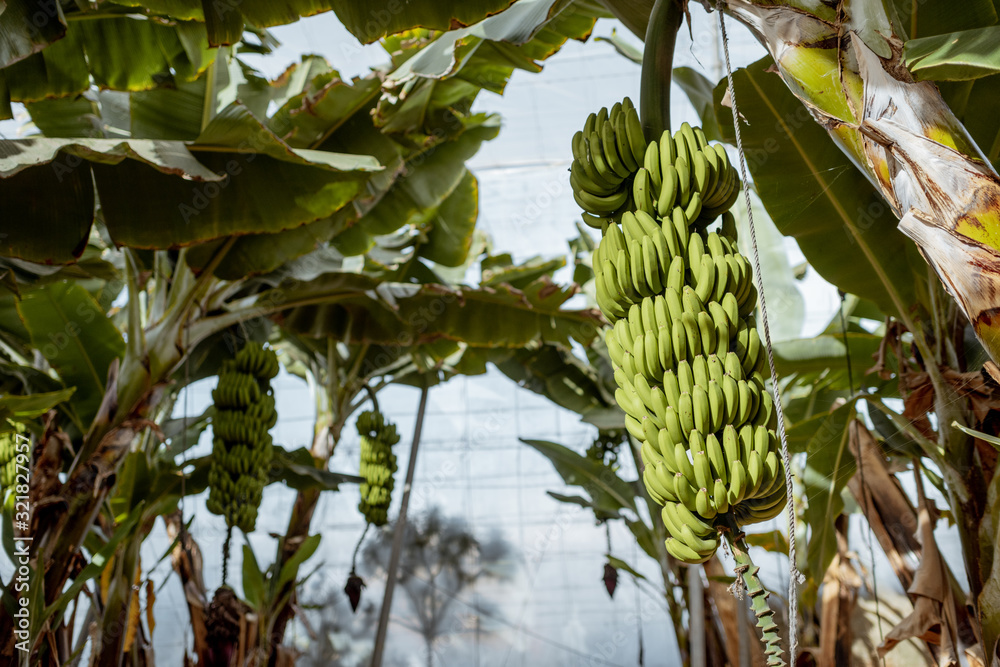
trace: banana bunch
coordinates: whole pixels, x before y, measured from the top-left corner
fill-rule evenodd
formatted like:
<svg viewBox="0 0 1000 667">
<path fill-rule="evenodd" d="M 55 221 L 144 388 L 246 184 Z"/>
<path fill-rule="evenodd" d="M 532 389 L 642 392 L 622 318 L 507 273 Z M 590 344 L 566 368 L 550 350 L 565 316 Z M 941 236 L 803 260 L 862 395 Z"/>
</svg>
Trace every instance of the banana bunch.
<svg viewBox="0 0 1000 667">
<path fill-rule="evenodd" d="M 391 449 L 400 439 L 394 424 L 389 423 L 380 412 L 368 411 L 358 415 L 357 424 L 361 445 L 360 475 L 365 481 L 360 484 L 361 501 L 358 507 L 368 522 L 378 527 L 386 524 L 388 519 L 387 513 L 394 484 L 393 476 L 397 469 L 396 458 Z"/>
<path fill-rule="evenodd" d="M 250 533 L 254 529 L 263 489 L 267 481 L 272 455 L 272 439 L 268 431 L 276 424 L 277 415 L 270 381 L 278 374 L 279 364 L 274 350 L 250 343 L 223 365 L 213 397 L 215 408 L 213 420 L 214 441 L 209 476 L 209 497 L 207 503 L 208 511 L 225 516 L 227 525 Z"/>
<path fill-rule="evenodd" d="M 0 434 L 0 489 L 6 489 L 14 485 L 16 476 L 16 437 L 15 432 L 7 432 Z"/>
<path fill-rule="evenodd" d="M 633 140 L 632 105 L 626 100 L 617 114 L 616 130 L 624 122 L 626 140 L 602 130 L 600 146 L 631 147 L 631 171 L 623 175 L 614 169 L 619 186 L 629 181 L 631 189 L 614 201 L 595 208 L 593 199 L 577 197 L 589 225 L 598 214 L 605 233 L 593 256 L 598 304 L 612 326 L 605 335 L 617 385 L 616 400 L 626 414 L 626 429 L 642 444 L 643 480 L 652 498 L 663 505 L 662 519 L 669 534 L 665 546 L 676 559 L 693 564 L 709 560 L 721 542 L 718 526 L 733 520 L 739 525 L 767 520 L 781 513 L 786 496 L 773 401 L 765 386 L 766 355 L 753 315 L 757 298 L 749 262 L 737 250 L 735 220 L 728 210 L 737 199 L 741 184 L 721 145 L 709 145 L 702 131 L 685 123 L 674 136 L 668 132 L 645 146 L 640 159 Z M 610 122 L 615 110 L 597 113 L 587 126 Z M 575 189 L 593 185 L 580 177 L 581 166 L 571 177 Z M 573 154 L 581 161 L 575 137 Z M 591 139 L 584 145 L 593 156 Z"/>
</svg>

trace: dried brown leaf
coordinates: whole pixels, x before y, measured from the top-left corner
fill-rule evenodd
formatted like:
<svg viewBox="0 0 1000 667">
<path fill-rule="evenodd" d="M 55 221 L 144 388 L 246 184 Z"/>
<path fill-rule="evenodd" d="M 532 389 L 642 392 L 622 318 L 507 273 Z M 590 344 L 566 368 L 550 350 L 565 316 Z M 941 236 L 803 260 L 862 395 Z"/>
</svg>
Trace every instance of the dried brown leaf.
<svg viewBox="0 0 1000 667">
<path fill-rule="evenodd" d="M 921 502 L 918 512 L 918 534 L 922 546 L 920 566 L 907 592 L 915 599 L 913 612 L 887 634 L 883 643 L 879 648 L 879 655 L 883 656 L 900 642 L 910 638 L 918 638 L 942 648 L 937 653 L 938 667 L 956 667 L 960 664 L 957 653 L 957 616 L 956 603 L 944 563 L 935 541 L 933 531 L 936 520 L 936 511 L 932 503 L 925 498 L 918 475 L 918 492 Z"/>
</svg>

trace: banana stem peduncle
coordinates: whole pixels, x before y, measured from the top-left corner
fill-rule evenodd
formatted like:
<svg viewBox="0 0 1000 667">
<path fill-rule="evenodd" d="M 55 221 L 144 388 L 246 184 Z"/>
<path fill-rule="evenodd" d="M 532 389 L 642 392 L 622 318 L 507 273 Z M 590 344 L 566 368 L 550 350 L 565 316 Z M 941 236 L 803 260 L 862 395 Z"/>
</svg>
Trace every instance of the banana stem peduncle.
<svg viewBox="0 0 1000 667">
<path fill-rule="evenodd" d="M 650 15 L 645 35 L 641 79 L 640 102 L 639 111 L 645 137 L 647 141 L 657 141 L 664 131 L 670 129 L 670 92 L 673 57 L 677 33 L 682 24 L 684 11 L 679 0 L 656 0 Z"/>
<path fill-rule="evenodd" d="M 726 534 L 736 565 L 735 570 L 738 580 L 741 580 L 747 594 L 750 598 L 750 606 L 756 618 L 756 623 L 762 634 L 761 641 L 764 646 L 767 667 L 785 667 L 786 663 L 782 655 L 778 627 L 773 618 L 774 614 L 768 603 L 769 593 L 764 587 L 757 575 L 760 568 L 753 563 L 744 539 L 745 534 L 734 524 Z"/>
</svg>

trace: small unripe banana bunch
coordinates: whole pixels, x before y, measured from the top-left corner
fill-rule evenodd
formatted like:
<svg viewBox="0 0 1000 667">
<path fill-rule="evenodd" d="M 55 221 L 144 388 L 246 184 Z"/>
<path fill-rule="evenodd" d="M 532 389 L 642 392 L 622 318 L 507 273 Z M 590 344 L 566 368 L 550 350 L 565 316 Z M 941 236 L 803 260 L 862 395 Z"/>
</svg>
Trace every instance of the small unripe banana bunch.
<svg viewBox="0 0 1000 667">
<path fill-rule="evenodd" d="M 739 525 L 768 520 L 782 512 L 786 496 L 773 401 L 765 386 L 766 355 L 753 315 L 757 297 L 749 262 L 737 250 L 735 220 L 728 211 L 739 195 L 740 182 L 722 146 L 709 145 L 702 131 L 685 123 L 674 136 L 667 132 L 638 151 L 635 146 L 631 102 L 594 115 L 587 127 L 603 122 L 625 127 L 626 139 L 602 130 L 602 149 L 629 147 L 632 151 L 629 170 L 600 171 L 594 159 L 589 165 L 608 182 L 614 172 L 618 188 L 629 185 L 620 201 L 602 203 L 578 195 L 587 223 L 605 230 L 593 256 L 598 304 L 612 326 L 605 335 L 617 385 L 616 401 L 626 414 L 626 428 L 642 445 L 643 479 L 652 499 L 663 505 L 662 518 L 669 535 L 665 546 L 676 559 L 693 564 L 709 560 L 721 542 L 718 527 L 732 519 Z M 580 168 L 574 161 L 573 187 L 590 187 L 594 181 L 580 178 Z M 593 153 L 592 142 L 587 141 L 588 157 Z M 574 156 L 580 158 L 574 138 Z"/>
<path fill-rule="evenodd" d="M 209 511 L 224 516 L 229 527 L 237 527 L 246 532 L 253 532 L 264 487 L 267 483 L 273 452 L 273 443 L 269 431 L 276 423 L 277 415 L 270 381 L 278 374 L 279 364 L 275 351 L 249 342 L 230 360 L 224 363 L 213 396 L 216 411 L 213 420 L 214 441 L 209 476 L 209 494 L 207 505 Z"/>
<path fill-rule="evenodd" d="M 16 476 L 16 450 L 17 438 L 15 432 L 7 432 L 0 435 L 0 490 L 9 488 L 14 485 Z"/>
<path fill-rule="evenodd" d="M 367 522 L 378 527 L 386 524 L 394 481 L 393 476 L 397 469 L 396 458 L 391 449 L 400 439 L 395 426 L 386 420 L 380 412 L 368 411 L 358 415 L 357 426 L 360 437 L 360 475 L 365 481 L 360 484 L 361 499 L 359 509 L 365 517 Z"/>
</svg>

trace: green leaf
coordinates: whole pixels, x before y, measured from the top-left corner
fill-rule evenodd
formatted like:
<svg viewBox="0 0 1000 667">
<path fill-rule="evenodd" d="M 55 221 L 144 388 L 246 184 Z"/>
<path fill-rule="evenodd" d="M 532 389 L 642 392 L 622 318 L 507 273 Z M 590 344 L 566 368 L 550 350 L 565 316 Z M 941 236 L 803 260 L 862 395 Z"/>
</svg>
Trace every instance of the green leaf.
<svg viewBox="0 0 1000 667">
<path fill-rule="evenodd" d="M 478 126 L 465 130 L 458 139 L 438 144 L 422 155 L 402 179 L 397 180 L 379 202 L 363 218 L 364 230 L 371 235 L 390 233 L 406 225 L 424 225 L 466 177 L 465 161 L 475 155 L 483 142 L 495 138 L 500 130 L 499 117 L 488 117 Z"/>
<path fill-rule="evenodd" d="M 541 280 L 522 291 L 504 286 L 486 289 L 454 288 L 436 284 L 415 285 L 383 282 L 351 273 L 330 273 L 307 283 L 260 294 L 258 302 L 281 312 L 273 318 L 288 331 L 312 337 L 332 336 L 353 342 L 397 346 L 404 340 L 410 345 L 446 340 L 461 342 L 473 347 L 500 348 L 521 348 L 538 341 L 567 344 L 571 339 L 586 344 L 596 336 L 600 320 L 594 311 L 562 310 L 563 305 L 572 292 Z"/>
<path fill-rule="evenodd" d="M 605 7 L 635 35 L 641 40 L 644 40 L 649 20 L 655 0 L 602 0 L 601 4 Z"/>
<path fill-rule="evenodd" d="M 313 147 L 333 134 L 375 101 L 381 90 L 379 78 L 373 77 L 344 82 L 335 71 L 330 71 L 319 75 L 302 91 L 288 98 L 269 120 L 270 128 L 290 145 L 297 147 Z M 369 145 L 372 126 L 370 115 L 366 118 L 360 119 L 358 132 L 366 125 L 368 130 L 360 143 Z M 324 148 L 344 152 L 354 152 L 345 145 Z M 364 151 L 381 159 L 387 165 L 391 162 L 378 152 Z M 348 140 L 357 132 L 349 132 L 341 139 Z M 383 143 L 390 141 L 386 138 L 380 137 Z"/>
<path fill-rule="evenodd" d="M 637 579 L 646 579 L 646 577 L 637 571 L 626 562 L 609 554 L 606 557 L 608 563 L 618 570 L 624 571 Z"/>
<path fill-rule="evenodd" d="M 488 42 L 501 42 L 505 45 L 520 46 L 528 42 L 569 3 L 562 3 L 558 0 L 518 0 L 507 10 L 470 27 L 450 30 L 440 35 L 432 42 L 418 51 L 387 78 L 390 85 L 408 80 L 414 76 L 428 78 L 444 78 L 455 74 L 482 45 Z"/>
<path fill-rule="evenodd" d="M 596 509 L 593 501 L 584 497 L 573 495 L 566 495 L 551 491 L 546 491 L 547 495 L 560 502 L 564 503 L 577 505 L 585 509 Z"/>
<path fill-rule="evenodd" d="M 741 113 L 749 123 L 742 126 L 742 139 L 751 172 L 764 205 L 781 234 L 794 237 L 806 258 L 822 277 L 844 291 L 870 299 L 887 313 L 907 312 L 916 299 L 916 284 L 926 281 L 926 269 L 914 246 L 896 227 L 898 221 L 864 176 L 812 118 L 806 108 L 791 93 L 778 75 L 768 72 L 772 60 L 767 57 L 733 74 Z M 728 142 L 734 142 L 732 111 L 721 104 L 725 86 L 721 85 L 715 90 L 716 110 L 721 129 Z"/>
<path fill-rule="evenodd" d="M 66 32 L 65 21 L 60 3 L 41 0 L 6 0 L 0 7 L 0 69 L 41 50 L 51 43 L 62 38 Z"/>
<path fill-rule="evenodd" d="M 454 190 L 445 200 L 431 219 L 427 221 L 427 242 L 419 247 L 419 255 L 440 265 L 451 267 L 461 266 L 466 260 L 470 249 L 478 215 L 478 182 L 470 171 L 466 171 L 465 175 Z"/>
<path fill-rule="evenodd" d="M 363 43 L 371 43 L 385 36 L 420 27 L 438 30 L 447 30 L 470 25 L 507 8 L 515 0 L 376 0 L 360 3 L 343 0 L 286 0 L 280 3 L 269 0 L 243 0 L 237 3 L 220 3 L 201 0 L 212 44 L 233 44 L 239 39 L 244 23 L 261 28 L 291 23 L 299 19 L 334 9 L 342 23 Z"/>
<path fill-rule="evenodd" d="M 784 534 L 777 530 L 766 533 L 747 534 L 745 538 L 747 543 L 751 546 L 759 547 L 771 552 L 785 554 L 787 555 L 789 547 L 788 541 Z"/>
<path fill-rule="evenodd" d="M 235 104 L 217 117 L 195 144 L 149 140 L 62 139 L 41 138 L 3 142 L 0 168 L 0 197 L 7 203 L 10 221 L 1 228 L 9 234 L 2 241 L 12 255 L 41 262 L 67 261 L 83 250 L 94 211 L 93 187 L 90 183 L 90 171 L 94 173 L 106 226 L 115 243 L 132 247 L 166 248 L 238 234 L 282 231 L 332 215 L 357 196 L 365 179 L 381 167 L 372 157 L 290 148 L 259 123 L 244 107 Z"/>
<path fill-rule="evenodd" d="M 497 368 L 520 386 L 547 397 L 557 405 L 583 415 L 605 408 L 614 408 L 616 424 L 619 428 L 623 427 L 624 416 L 603 389 L 594 368 L 584 363 L 569 349 L 560 345 L 544 345 L 534 349 L 529 348 L 517 351 L 508 359 L 496 362 Z"/>
<path fill-rule="evenodd" d="M 32 102 L 54 97 L 79 94 L 89 89 L 90 77 L 79 36 L 74 30 L 44 50 L 21 60 L 0 71 L 0 118 L 10 118 L 10 101 Z"/>
<path fill-rule="evenodd" d="M 998 16 L 992 0 L 969 0 L 958 5 L 950 0 L 892 0 L 900 24 L 910 39 L 927 37 L 947 33 L 978 28 L 997 24 Z"/>
<path fill-rule="evenodd" d="M 809 578 L 818 584 L 837 551 L 834 519 L 843 509 L 844 505 L 841 493 L 855 472 L 856 462 L 849 448 L 849 426 L 855 415 L 853 404 L 845 404 L 826 417 L 809 440 L 806 450 L 806 466 L 801 479 L 807 504 L 804 517 L 810 529 L 810 534 L 806 550 Z"/>
<path fill-rule="evenodd" d="M 289 264 L 299 258 L 303 259 L 311 253 L 322 255 L 327 252 L 339 256 L 336 251 L 326 246 L 327 241 L 343 232 L 354 211 L 348 206 L 329 217 L 291 229 L 269 234 L 248 234 L 238 237 L 216 268 L 214 275 L 223 280 L 238 280 L 251 276 L 269 273 L 281 269 L 284 274 Z M 187 257 L 188 264 L 198 271 L 211 261 L 226 240 L 220 240 L 199 245 L 189 250 Z M 325 266 L 326 271 L 340 268 L 340 264 L 330 263 Z"/>
<path fill-rule="evenodd" d="M 0 178 L 0 198 L 4 203 L 5 214 L 0 222 L 0 255 L 39 262 L 66 263 L 74 261 L 85 251 L 94 215 L 95 200 L 93 180 L 89 169 L 71 168 L 69 164 L 78 165 L 79 158 L 61 153 L 49 168 L 29 169 L 13 178 Z M 0 142 L 0 171 L 6 162 L 5 158 L 11 148 L 16 150 L 15 141 Z"/>
<path fill-rule="evenodd" d="M 420 27 L 435 30 L 450 30 L 474 24 L 493 14 L 499 13 L 513 4 L 514 0 L 397 0 L 373 0 L 363 3 L 352 2 L 348 0 L 329 0 L 338 17 L 348 30 L 363 43 L 371 43 L 385 36 Z M 256 0 L 255 5 L 265 0 Z M 312 0 L 318 4 L 323 0 Z M 306 0 L 299 0 L 303 5 Z"/>
<path fill-rule="evenodd" d="M 338 490 L 340 484 L 347 483 L 360 483 L 364 481 L 361 477 L 345 474 L 332 472 L 316 467 L 316 463 L 308 449 L 304 448 L 289 451 L 275 445 L 270 474 L 269 483 L 282 482 L 290 488 L 300 491 L 315 489 L 334 491 Z"/>
<path fill-rule="evenodd" d="M 844 387 L 846 388 L 848 356 L 849 349 L 851 369 L 856 389 L 860 388 L 866 373 L 874 364 L 874 356 L 878 350 L 882 340 L 880 336 L 864 333 L 847 333 L 846 347 L 843 334 L 821 335 L 806 339 L 790 340 L 774 343 L 773 348 L 776 369 L 780 377 L 796 374 L 816 373 L 831 370 L 843 375 Z"/>
<path fill-rule="evenodd" d="M 197 445 L 201 435 L 207 428 L 215 412 L 214 406 L 209 406 L 202 414 L 185 418 L 176 418 L 165 421 L 161 426 L 161 430 L 165 439 L 168 443 L 163 452 L 164 456 L 170 460 Z"/>
<path fill-rule="evenodd" d="M 566 265 L 566 261 L 564 257 L 549 259 L 538 257 L 530 258 L 518 264 L 514 263 L 510 254 L 506 253 L 487 257 L 481 262 L 481 277 L 480 286 L 497 286 L 506 284 L 519 289 L 523 288 L 539 279 L 546 277 L 551 278 L 554 273 Z"/>
<path fill-rule="evenodd" d="M 299 567 L 315 553 L 321 541 L 321 535 L 317 534 L 309 536 L 302 541 L 295 553 L 282 567 L 276 587 L 280 590 L 285 584 L 293 582 L 298 572 Z"/>
<path fill-rule="evenodd" d="M 174 76 L 181 80 L 192 80 L 205 70 L 215 57 L 215 51 L 208 48 L 204 25 L 196 22 L 179 22 L 172 26 L 164 26 L 158 22 L 128 17 L 119 17 L 112 19 L 73 21 L 68 32 L 78 32 L 94 82 L 103 89 L 136 91 L 154 88 L 172 80 Z"/>
<path fill-rule="evenodd" d="M 256 558 L 250 545 L 244 543 L 243 548 L 242 577 L 243 595 L 249 605 L 255 609 L 261 609 L 266 601 L 265 590 L 265 580 L 263 572 L 259 568 Z"/>
<path fill-rule="evenodd" d="M 129 96 L 130 131 L 133 138 L 183 141 L 196 139 L 202 128 L 206 91 L 206 79 L 202 78 L 193 82 L 179 82 L 175 87 L 135 92 Z"/>
<path fill-rule="evenodd" d="M 610 469 L 599 462 L 587 458 L 562 445 L 546 441 L 521 439 L 522 442 L 533 448 L 549 459 L 566 484 L 583 488 L 593 500 L 593 507 L 602 511 L 615 513 L 624 507 L 636 512 L 635 499 L 635 491 L 632 486 L 620 478 Z"/>
<path fill-rule="evenodd" d="M 104 395 L 108 369 L 112 361 L 124 354 L 125 344 L 121 335 L 90 295 L 78 284 L 62 282 L 44 286 L 26 293 L 18 305 L 18 310 L 31 337 L 32 344 L 58 373 L 66 386 L 76 388 L 71 401 L 83 423 L 88 424 L 95 415 Z"/>
<path fill-rule="evenodd" d="M 100 88 L 132 91 L 145 90 L 197 78 L 215 59 L 215 51 L 208 48 L 204 23 L 179 21 L 169 25 L 140 16 L 99 14 L 87 20 L 70 20 L 64 36 L 43 50 L 0 70 L 0 104 L 11 101 L 34 102 L 49 98 L 81 93 L 89 89 L 91 77 Z M 22 37 L 33 34 L 28 21 L 20 23 Z M 51 3 L 39 2 L 43 6 L 42 13 L 49 11 Z M 46 26 L 59 26 L 58 21 L 50 21 Z"/>
<path fill-rule="evenodd" d="M 701 126 L 709 141 L 723 141 L 715 111 L 714 90 L 716 86 L 698 71 L 688 67 L 674 68 L 672 75 L 672 82 L 677 83 L 685 93 L 701 120 Z"/>
<path fill-rule="evenodd" d="M 965 80 L 979 78 L 1000 72 L 1000 54 L 995 46 L 1000 38 L 1000 25 L 911 40 L 905 43 L 903 53 L 903 62 L 917 80 Z"/>
<path fill-rule="evenodd" d="M 11 413 L 15 418 L 30 419 L 40 416 L 59 404 L 69 399 L 75 391 L 74 386 L 51 392 L 31 394 L 22 396 L 12 395 L 0 396 L 0 413 Z"/>
<path fill-rule="evenodd" d="M 607 38 L 598 36 L 594 38 L 595 42 L 609 42 L 620 55 L 636 64 L 641 65 L 643 57 L 643 51 L 641 47 L 633 44 L 625 38 L 621 37 L 615 29 L 612 29 L 611 35 Z M 674 75 L 676 78 L 676 69 Z"/>
<path fill-rule="evenodd" d="M 136 8 L 141 11 L 145 11 L 155 15 L 168 16 L 175 19 L 204 21 L 204 14 L 200 5 L 196 0 L 111 0 L 114 4 L 123 6 Z"/>
<path fill-rule="evenodd" d="M 956 421 L 953 421 L 951 425 L 952 427 L 960 430 L 970 436 L 983 440 L 997 449 L 1000 450 L 1000 438 L 992 435 L 981 432 L 963 425 Z"/>
<path fill-rule="evenodd" d="M 44 167 L 60 176 L 70 173 L 85 161 L 116 165 L 128 159 L 143 163 L 165 174 L 176 173 L 198 181 L 219 181 L 223 178 L 201 164 L 182 143 L 144 140 L 134 140 L 31 137 L 27 139 L 7 140 L 2 145 L 3 151 L 0 155 L 0 179 L 7 179 L 34 168 Z M 79 159 L 61 162 L 57 159 L 60 155 L 71 156 Z"/>
<path fill-rule="evenodd" d="M 46 136 L 55 138 L 66 137 L 100 137 L 104 135 L 99 105 L 92 100 L 81 95 L 74 97 L 67 97 L 44 100 L 26 104 L 27 109 L 35 126 Z"/>
</svg>

